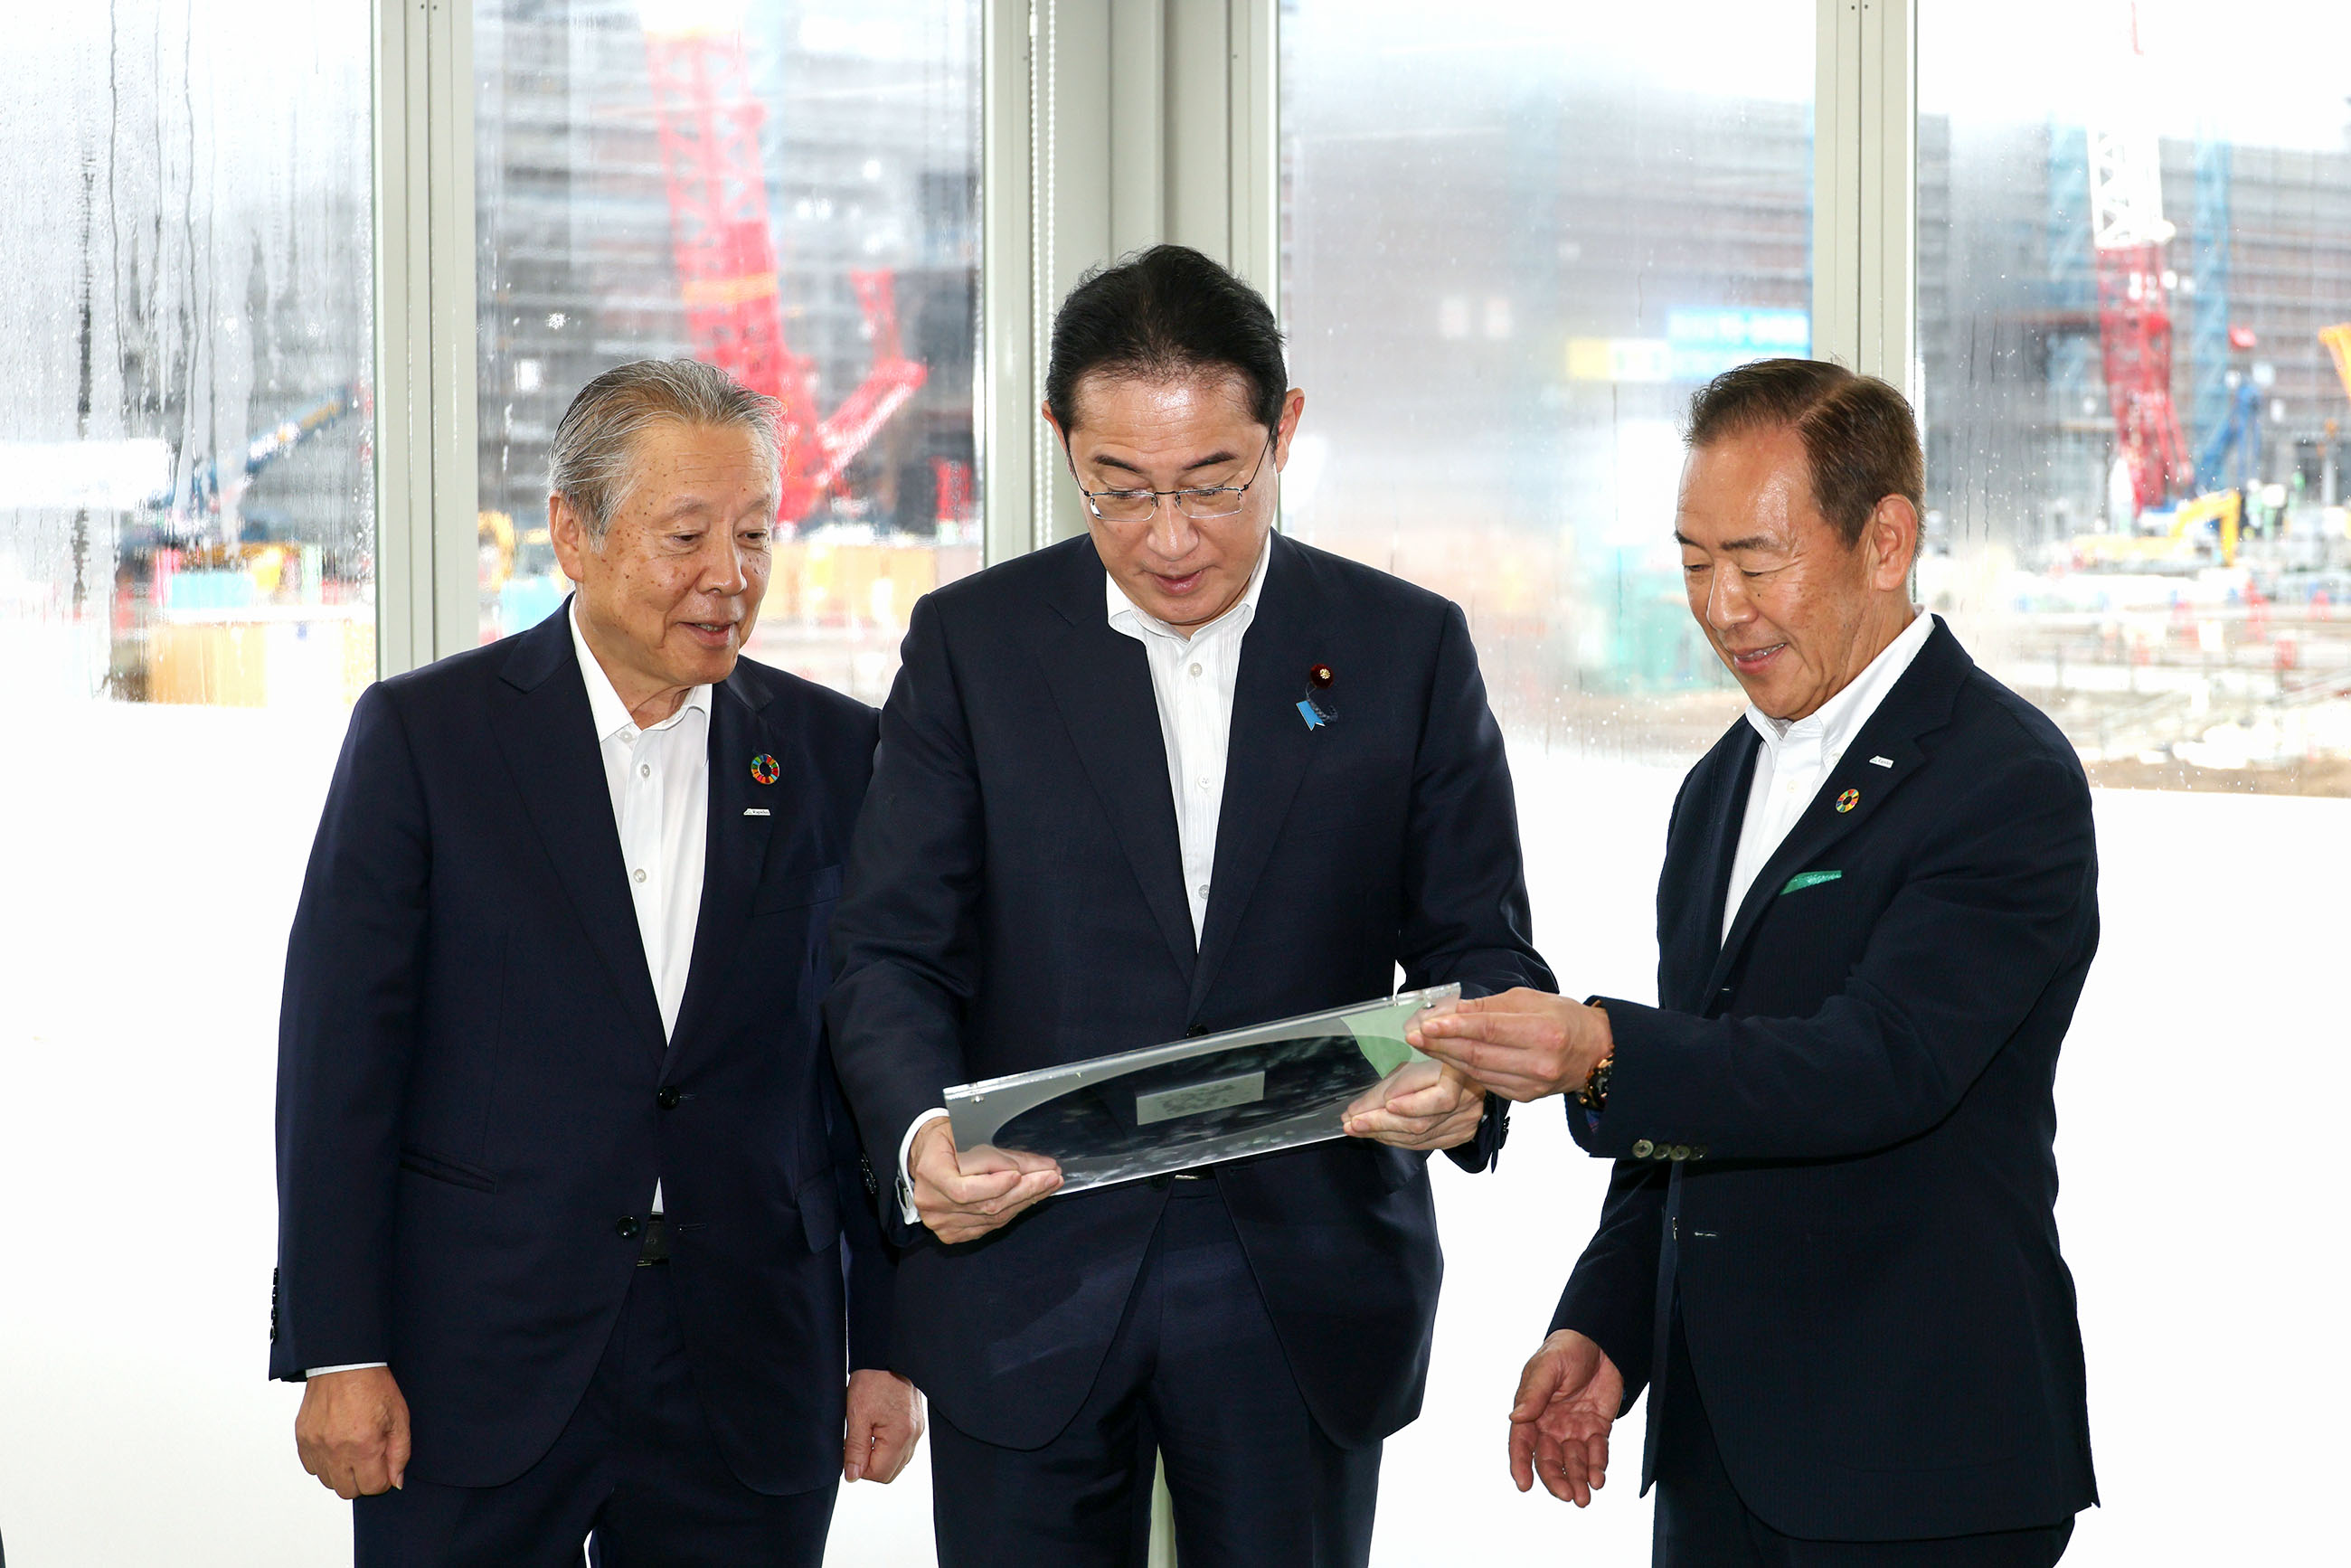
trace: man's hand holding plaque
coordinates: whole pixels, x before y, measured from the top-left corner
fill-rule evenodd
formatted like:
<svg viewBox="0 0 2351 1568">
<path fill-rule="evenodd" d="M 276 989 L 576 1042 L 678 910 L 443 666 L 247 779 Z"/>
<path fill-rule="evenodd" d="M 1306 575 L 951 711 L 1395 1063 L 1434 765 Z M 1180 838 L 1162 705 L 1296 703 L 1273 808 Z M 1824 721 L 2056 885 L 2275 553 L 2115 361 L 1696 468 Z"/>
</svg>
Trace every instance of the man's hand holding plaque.
<svg viewBox="0 0 2351 1568">
<path fill-rule="evenodd" d="M 983 1145 L 958 1152 L 948 1118 L 935 1118 L 917 1132 L 909 1153 L 908 1171 L 914 1207 L 924 1224 L 950 1246 L 977 1239 L 998 1228 L 1061 1187 L 1063 1179 L 1060 1165 L 1049 1156 Z"/>
<path fill-rule="evenodd" d="M 1435 1061 L 1413 1061 L 1401 1065 L 1347 1106 L 1343 1125 L 1345 1134 L 1416 1151 L 1439 1151 L 1459 1145 L 1474 1138 L 1484 1111 L 1486 1089 L 1456 1068 Z"/>
</svg>

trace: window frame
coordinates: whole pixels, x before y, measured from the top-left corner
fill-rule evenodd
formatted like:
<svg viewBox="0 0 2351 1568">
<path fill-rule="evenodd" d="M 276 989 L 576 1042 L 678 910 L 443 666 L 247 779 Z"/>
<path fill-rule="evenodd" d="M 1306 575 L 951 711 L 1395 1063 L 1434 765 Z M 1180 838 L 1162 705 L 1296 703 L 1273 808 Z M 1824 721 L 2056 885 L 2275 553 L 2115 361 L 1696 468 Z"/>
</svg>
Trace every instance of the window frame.
<svg viewBox="0 0 2351 1568">
<path fill-rule="evenodd" d="M 1088 265 L 1164 239 L 1195 245 L 1273 296 L 1279 278 L 1279 0 L 981 0 L 981 262 L 974 402 L 985 561 L 992 564 L 1082 530 L 1082 512 L 1039 410 L 1053 308 Z M 473 646 L 478 637 L 473 26 L 470 0 L 373 0 L 375 419 L 379 675 L 391 675 Z M 1813 350 L 1917 393 L 1916 270 L 1916 0 L 1816 0 Z"/>
</svg>

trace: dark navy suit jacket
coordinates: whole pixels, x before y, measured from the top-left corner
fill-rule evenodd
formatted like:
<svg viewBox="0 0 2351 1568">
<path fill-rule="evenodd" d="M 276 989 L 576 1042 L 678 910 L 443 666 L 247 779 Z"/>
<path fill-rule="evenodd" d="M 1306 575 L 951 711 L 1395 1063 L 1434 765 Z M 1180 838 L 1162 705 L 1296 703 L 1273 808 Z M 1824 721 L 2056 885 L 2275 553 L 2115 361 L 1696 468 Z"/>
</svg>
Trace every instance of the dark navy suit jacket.
<svg viewBox="0 0 2351 1568">
<path fill-rule="evenodd" d="M 548 1449 L 580 1401 L 622 1306 L 641 1244 L 632 1234 L 660 1179 L 674 1235 L 671 1269 L 697 1389 L 726 1458 L 746 1484 L 769 1494 L 810 1490 L 838 1478 L 847 1367 L 886 1365 L 892 1273 L 820 1030 L 827 926 L 877 736 L 872 709 L 747 659 L 712 693 L 706 872 L 688 985 L 667 1043 L 637 927 L 567 607 L 529 632 L 371 686 L 355 708 L 291 932 L 282 1013 L 277 1126 L 281 1239 L 270 1375 L 298 1379 L 308 1367 L 387 1361 L 412 1408 L 416 1475 L 477 1487 L 511 1480 Z M 781 775 L 762 786 L 750 765 L 765 753 Z"/>
<path fill-rule="evenodd" d="M 1573 1274 L 1553 1324 L 1593 1336 L 1626 1376 L 1626 1398 L 1660 1383 L 1677 1291 L 1692 1364 L 1728 1472 L 1747 1507 L 1783 1534 L 1835 1540 L 1943 1537 L 2055 1523 L 2095 1500 L 2074 1292 L 2055 1231 L 2053 1071 L 2098 938 L 2092 803 L 2075 753 L 2045 716 L 1975 667 L 1947 627 L 1938 626 L 1753 883 L 1723 942 L 1724 901 L 1761 737 L 1740 721 L 1690 773 L 1676 802 L 1657 899 L 1661 1009 L 1604 999 L 1616 1043 L 1605 1114 L 1569 1107 L 1570 1126 L 1587 1151 L 1619 1159 L 1597 1233 Z"/>
<path fill-rule="evenodd" d="M 951 1085 L 1385 996 L 1401 964 L 1408 988 L 1458 981 L 1472 992 L 1552 982 L 1531 945 L 1510 782 L 1462 614 L 1448 602 L 1379 572 L 1278 537 L 1238 668 L 1210 903 L 1196 951 L 1159 716 L 1144 648 L 1106 623 L 1103 566 L 1084 537 L 1007 563 L 925 597 L 913 616 L 834 935 L 840 977 L 827 1007 L 844 1087 L 877 1158 Z M 1217 1167 L 1223 1195 L 1309 1406 L 1333 1440 L 1358 1447 L 1409 1422 L 1421 1400 L 1441 1266 L 1425 1157 L 1353 1140 Z M 1085 1396 L 1119 1322 L 1166 1192 L 1140 1183 L 1048 1200 L 990 1238 L 950 1249 L 925 1235 L 899 1270 L 896 1362 L 964 1432 L 1008 1448 L 1040 1447 L 1062 1429 Z M 1333 669 L 1332 722 L 1311 731 L 1298 707 L 1316 662 Z M 1497 1106 L 1460 1163 L 1488 1165 L 1505 1126 Z"/>
</svg>

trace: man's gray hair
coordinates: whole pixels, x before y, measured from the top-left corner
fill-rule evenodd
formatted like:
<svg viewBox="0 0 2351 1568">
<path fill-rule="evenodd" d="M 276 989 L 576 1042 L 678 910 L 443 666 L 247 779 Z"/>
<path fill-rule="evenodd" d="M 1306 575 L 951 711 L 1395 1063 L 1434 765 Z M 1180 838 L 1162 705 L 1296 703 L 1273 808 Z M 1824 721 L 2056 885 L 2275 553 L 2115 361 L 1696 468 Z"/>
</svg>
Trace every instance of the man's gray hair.
<svg viewBox="0 0 2351 1568">
<path fill-rule="evenodd" d="M 775 485 L 780 482 L 779 402 L 745 387 L 719 368 L 689 358 L 628 361 L 603 371 L 582 387 L 558 424 L 549 456 L 549 490 L 576 508 L 591 545 L 601 547 L 611 519 L 626 501 L 636 479 L 636 448 L 640 436 L 654 423 L 665 420 L 702 428 L 736 426 L 749 432 Z"/>
</svg>

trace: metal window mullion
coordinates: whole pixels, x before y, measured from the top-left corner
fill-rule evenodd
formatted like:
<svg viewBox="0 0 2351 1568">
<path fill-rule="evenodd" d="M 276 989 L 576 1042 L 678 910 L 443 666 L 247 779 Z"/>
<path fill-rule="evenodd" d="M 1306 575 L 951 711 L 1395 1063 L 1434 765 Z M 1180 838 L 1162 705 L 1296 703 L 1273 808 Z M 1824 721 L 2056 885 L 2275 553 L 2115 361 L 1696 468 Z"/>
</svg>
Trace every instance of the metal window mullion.
<svg viewBox="0 0 2351 1568">
<path fill-rule="evenodd" d="M 1854 368 L 1892 382 L 1917 405 L 1920 374 L 1917 348 L 1917 116 L 1916 0 L 1861 0 L 1860 53 L 1862 72 L 1858 125 L 1860 257 L 1858 300 L 1858 350 Z"/>
<path fill-rule="evenodd" d="M 1863 239 L 1860 131 L 1863 71 L 1861 0 L 1817 0 L 1813 134 L 1813 356 L 1858 369 L 1863 337 L 1860 309 Z"/>
<path fill-rule="evenodd" d="M 1036 8 L 1031 0 L 986 0 L 982 24 L 981 231 L 977 352 L 975 369 L 975 431 L 980 482 L 984 561 L 992 564 L 1032 549 L 1036 498 L 1036 418 L 1038 371 L 1033 337 L 1036 158 L 1040 109 L 1034 89 Z"/>
<path fill-rule="evenodd" d="M 479 641 L 479 578 L 475 225 L 472 0 L 432 0 L 434 26 L 427 68 L 429 137 L 430 363 L 432 373 L 433 657 L 442 657 L 475 646 Z"/>
<path fill-rule="evenodd" d="M 374 292 L 373 394 L 376 518 L 375 587 L 378 673 L 393 674 L 420 664 L 418 649 L 431 649 L 430 529 L 416 525 L 430 483 L 429 455 L 421 450 L 413 347 L 413 327 L 427 263 L 411 212 L 422 203 L 426 120 L 419 103 L 423 86 L 411 63 L 424 48 L 427 12 L 419 0 L 376 0 L 372 71 L 372 253 Z"/>
<path fill-rule="evenodd" d="M 377 503 L 376 594 L 378 674 L 396 674 L 475 643 L 477 619 L 476 488 L 471 18 L 468 0 L 376 0 L 373 74 L 374 444 Z"/>
<path fill-rule="evenodd" d="M 1279 0 L 1229 0 L 1229 87 L 1228 98 L 1229 137 L 1229 266 L 1264 295 L 1280 319 L 1282 305 L 1280 298 Z"/>
</svg>

